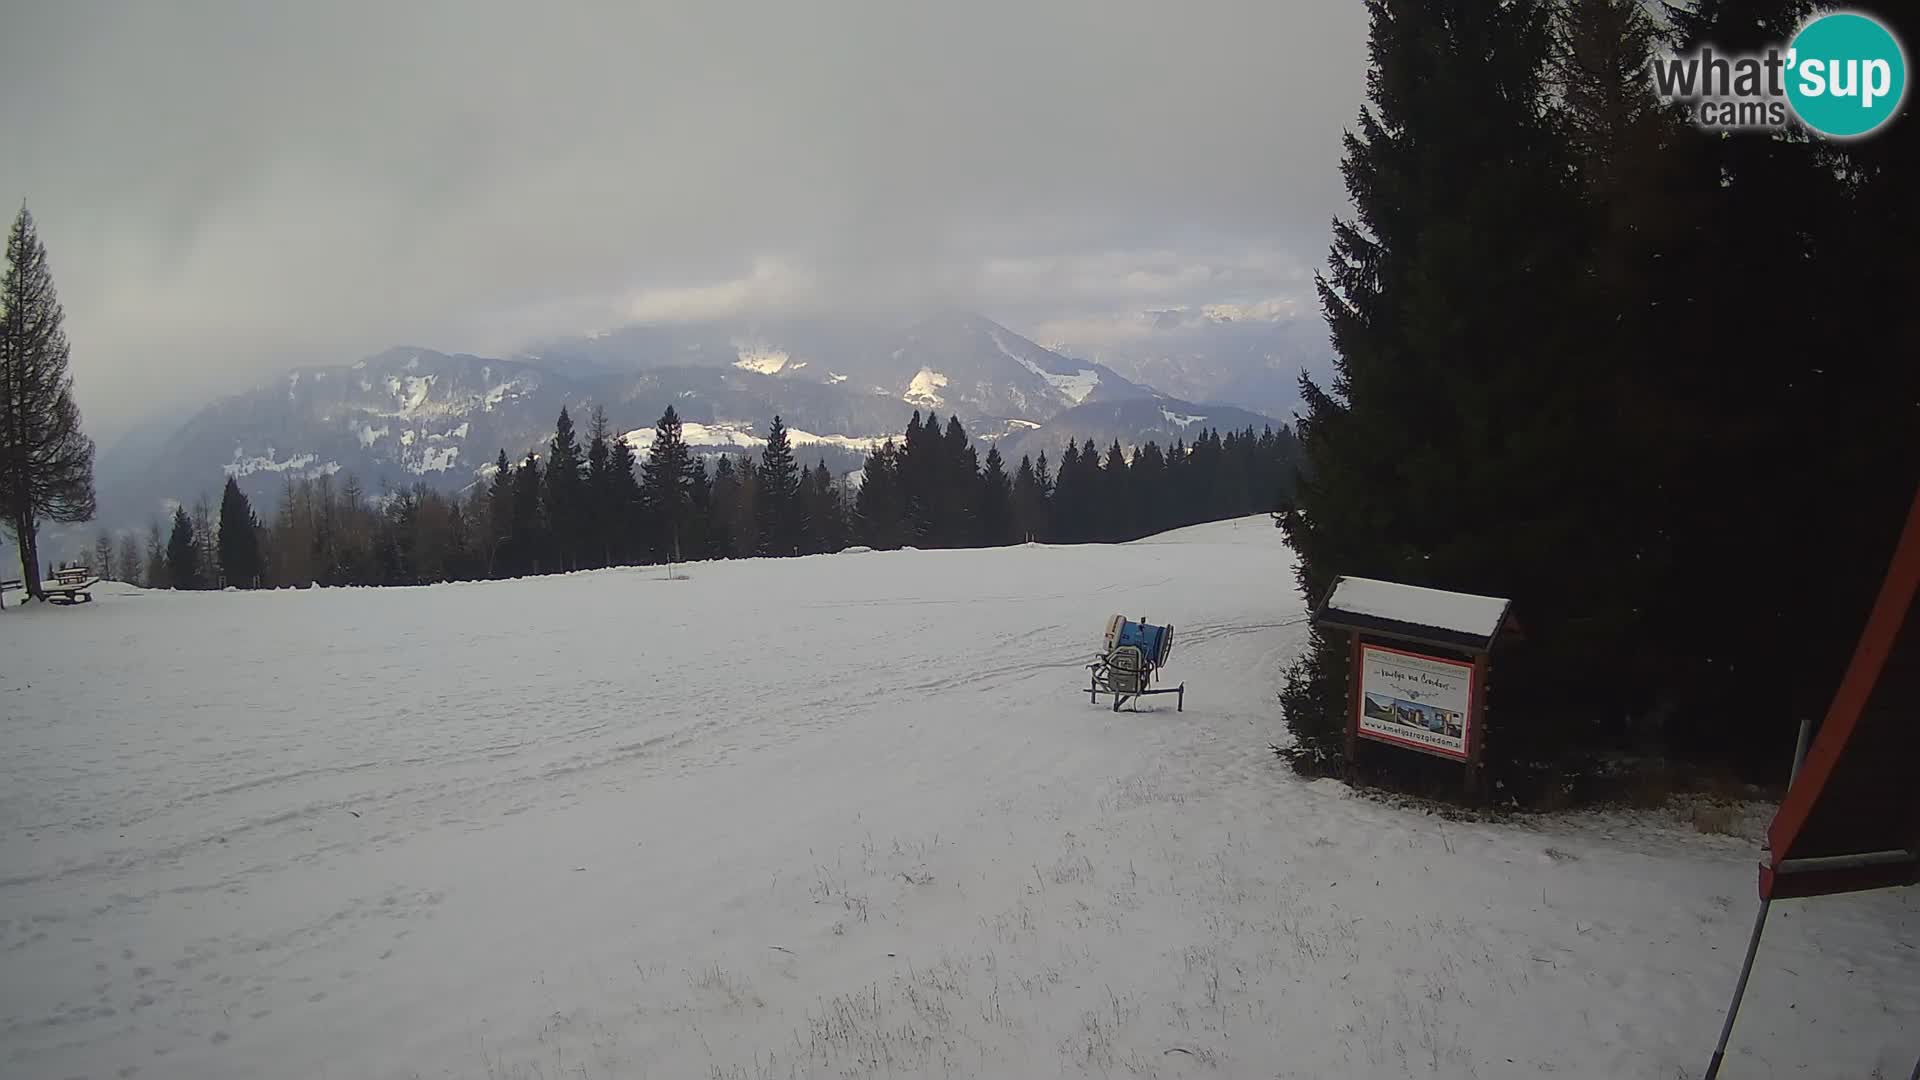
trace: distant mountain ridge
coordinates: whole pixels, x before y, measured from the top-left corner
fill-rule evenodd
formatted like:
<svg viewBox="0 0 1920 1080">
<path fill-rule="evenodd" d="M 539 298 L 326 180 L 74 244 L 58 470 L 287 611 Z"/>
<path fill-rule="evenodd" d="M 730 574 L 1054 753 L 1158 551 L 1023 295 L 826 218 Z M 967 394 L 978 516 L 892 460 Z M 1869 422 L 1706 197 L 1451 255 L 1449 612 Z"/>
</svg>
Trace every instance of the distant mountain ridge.
<svg viewBox="0 0 1920 1080">
<path fill-rule="evenodd" d="M 673 404 L 697 447 L 745 449 L 758 445 L 773 414 L 782 415 L 805 457 L 824 456 L 837 472 L 856 464 L 865 445 L 900 433 L 915 410 L 958 417 L 975 437 L 1006 440 L 1005 454 L 1062 445 L 1067 437 L 1131 445 L 1192 435 L 1196 416 L 1221 429 L 1271 423 L 1267 418 L 1226 406 L 1197 406 L 1133 381 L 1101 363 L 1069 359 L 979 315 L 949 311 L 902 328 L 849 321 L 793 320 L 634 327 L 542 343 L 513 358 L 489 358 L 410 347 L 390 349 L 352 364 L 295 368 L 205 406 L 164 438 L 151 431 L 97 462 L 102 520 L 83 529 L 135 527 L 167 511 L 168 502 L 213 497 L 230 474 L 266 513 L 289 478 L 352 474 L 369 494 L 422 482 L 457 491 L 484 477 L 501 448 L 514 458 L 543 446 L 563 405 L 583 435 L 594 404 L 606 410 L 612 430 L 643 446 L 662 410 Z"/>
</svg>

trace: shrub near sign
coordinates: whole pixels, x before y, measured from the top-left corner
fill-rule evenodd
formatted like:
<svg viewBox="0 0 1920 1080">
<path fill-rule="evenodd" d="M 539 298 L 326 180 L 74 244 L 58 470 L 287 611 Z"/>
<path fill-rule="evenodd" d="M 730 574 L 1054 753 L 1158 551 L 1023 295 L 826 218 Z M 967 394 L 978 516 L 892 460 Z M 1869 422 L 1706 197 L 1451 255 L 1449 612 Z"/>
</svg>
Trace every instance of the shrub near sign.
<svg viewBox="0 0 1920 1080">
<path fill-rule="evenodd" d="M 1468 761 L 1474 702 L 1474 669 L 1471 664 L 1363 643 L 1360 650 L 1357 732 L 1362 736 L 1462 761 Z"/>
</svg>

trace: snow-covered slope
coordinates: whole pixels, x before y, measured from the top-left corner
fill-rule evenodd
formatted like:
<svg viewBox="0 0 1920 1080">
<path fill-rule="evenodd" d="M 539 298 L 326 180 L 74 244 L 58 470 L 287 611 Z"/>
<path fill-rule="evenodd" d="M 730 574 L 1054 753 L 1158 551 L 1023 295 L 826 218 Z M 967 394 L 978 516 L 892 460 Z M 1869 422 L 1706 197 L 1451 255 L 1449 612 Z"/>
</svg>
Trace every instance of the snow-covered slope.
<svg viewBox="0 0 1920 1080">
<path fill-rule="evenodd" d="M 660 1076 L 1659 1077 L 1696 1074 L 1714 1035 L 1754 910 L 1754 840 L 1701 835 L 1654 815 L 1466 825 L 1352 796 L 1336 782 L 1303 782 L 1274 761 L 1279 667 L 1303 646 L 1303 611 L 1277 531 L 1261 516 L 1119 546 L 882 553 L 694 565 L 677 581 L 656 568 L 432 588 L 174 595 L 107 588 L 91 606 L 0 613 L 0 1073 L 24 1077 L 617 1077 Z M 1777 905 L 1725 1076 L 1904 1076 L 1915 1050 L 1909 1019 L 1920 1009 L 1920 913 L 1910 892 Z M 1178 627 L 1169 677 L 1187 683 L 1186 712 L 1164 699 L 1119 715 L 1086 702 L 1083 663 L 1116 610 Z"/>
</svg>

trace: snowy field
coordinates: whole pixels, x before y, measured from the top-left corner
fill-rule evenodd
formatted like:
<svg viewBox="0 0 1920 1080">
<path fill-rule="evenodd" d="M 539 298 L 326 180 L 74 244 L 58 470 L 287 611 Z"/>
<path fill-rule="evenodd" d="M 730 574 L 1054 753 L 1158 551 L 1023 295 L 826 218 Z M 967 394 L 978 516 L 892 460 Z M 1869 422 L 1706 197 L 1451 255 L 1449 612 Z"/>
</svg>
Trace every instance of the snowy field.
<svg viewBox="0 0 1920 1080">
<path fill-rule="evenodd" d="M 652 569 L 413 589 L 171 595 L 118 588 L 85 607 L 0 613 L 0 1076 L 11 1078 L 438 1077 L 1682 1077 L 1705 1065 L 1756 905 L 1754 839 L 1702 835 L 1659 813 L 1458 824 L 1295 777 L 1274 759 L 1279 669 L 1303 644 L 1302 609 L 1278 532 L 1262 517 L 1111 547 L 879 553 L 694 565 L 683 582 Z M 1920 1049 L 1920 907 L 1911 891 L 1777 905 L 1725 1077 L 1905 1077 Z M 1170 675 L 1189 684 L 1184 714 L 1165 698 L 1117 715 L 1075 693 L 1109 614 L 1177 624 Z"/>
</svg>

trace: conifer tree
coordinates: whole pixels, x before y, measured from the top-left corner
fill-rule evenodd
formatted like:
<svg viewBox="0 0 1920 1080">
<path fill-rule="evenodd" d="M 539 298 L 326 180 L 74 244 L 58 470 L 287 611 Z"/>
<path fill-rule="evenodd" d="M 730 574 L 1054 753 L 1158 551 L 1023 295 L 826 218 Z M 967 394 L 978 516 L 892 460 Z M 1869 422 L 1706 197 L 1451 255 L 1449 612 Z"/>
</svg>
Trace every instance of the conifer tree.
<svg viewBox="0 0 1920 1080">
<path fill-rule="evenodd" d="M 217 544 L 219 567 L 226 583 L 239 588 L 257 588 L 261 583 L 262 569 L 257 533 L 259 523 L 246 496 L 240 489 L 235 478 L 229 476 L 223 491 L 218 524 Z"/>
<path fill-rule="evenodd" d="M 750 557 L 761 553 L 761 528 L 758 508 L 761 494 L 760 469 L 751 455 L 741 454 L 735 469 L 735 498 L 729 513 L 729 526 L 732 556 L 741 558 Z"/>
<path fill-rule="evenodd" d="M 1003 460 L 996 445 L 988 450 L 983 472 L 978 476 L 979 492 L 976 501 L 979 542 L 987 546 L 1000 546 L 1015 542 L 1014 531 L 1015 516 L 1013 508 L 1011 483 L 1005 472 Z"/>
<path fill-rule="evenodd" d="M 1033 462 L 1030 456 L 1024 454 L 1012 480 L 1010 495 L 1013 543 L 1025 543 L 1038 539 L 1041 502 L 1037 478 Z M 993 464 L 991 453 L 988 468 Z"/>
<path fill-rule="evenodd" d="M 610 463 L 609 426 L 604 410 L 596 404 L 591 413 L 583 499 L 584 547 L 591 564 L 604 567 L 613 564 L 613 513 L 615 501 Z"/>
<path fill-rule="evenodd" d="M 1149 440 L 1132 456 L 1128 470 L 1128 502 L 1130 513 L 1129 538 L 1158 533 L 1172 527 L 1175 523 L 1169 518 L 1166 494 L 1166 459 L 1155 441 Z"/>
<path fill-rule="evenodd" d="M 854 497 L 854 516 L 858 536 L 864 545 L 880 550 L 891 550 L 904 545 L 906 535 L 906 500 L 900 473 L 900 453 L 890 437 L 869 453 L 863 464 L 860 485 Z"/>
<path fill-rule="evenodd" d="M 1547 100 L 1548 5 L 1540 0 L 1493 5 L 1451 0 L 1405 3 L 1369 0 L 1371 61 L 1367 106 L 1345 141 L 1344 172 L 1357 217 L 1335 222 L 1332 258 L 1318 287 L 1338 358 L 1330 390 L 1303 376 L 1305 475 L 1281 522 L 1297 553 L 1300 585 L 1316 603 L 1338 575 L 1361 575 L 1502 596 L 1546 619 L 1529 628 L 1554 636 L 1553 613 L 1568 610 L 1556 589 L 1595 541 L 1578 532 L 1565 491 L 1589 479 L 1588 455 L 1578 446 L 1583 387 L 1564 376 L 1585 346 L 1577 321 L 1559 318 L 1573 304 L 1586 242 L 1570 162 Z M 1285 705 L 1301 757 L 1320 764 L 1339 756 L 1345 653 L 1317 637 L 1308 659 L 1290 675 Z M 1243 459 L 1224 453 L 1216 436 L 1196 447 L 1195 466 L 1218 453 L 1215 498 L 1244 501 Z M 1569 746 L 1580 737 L 1570 709 L 1551 707 L 1561 720 L 1549 736 Z M 1525 709 L 1529 691 L 1508 667 L 1502 704 Z M 1500 751 L 1523 755 L 1527 737 L 1547 727 L 1515 724 Z M 1615 704 L 1595 698 L 1574 710 L 1606 711 Z"/>
<path fill-rule="evenodd" d="M 688 559 L 701 559 L 707 557 L 708 535 L 712 519 L 713 497 L 713 483 L 704 458 L 696 455 L 691 460 L 690 504 L 683 546 Z"/>
<path fill-rule="evenodd" d="M 29 212 L 22 205 L 7 240 L 5 277 L 0 279 L 0 522 L 14 538 L 22 563 L 23 588 L 32 596 L 44 600 L 37 538 L 40 521 L 75 522 L 91 520 L 95 509 L 93 474 L 94 444 L 81 430 L 80 413 L 72 398 L 68 340 L 44 245 Z"/>
<path fill-rule="evenodd" d="M 801 540 L 800 508 L 799 503 L 800 480 L 785 426 L 780 415 L 773 418 L 762 454 L 756 494 L 756 510 L 759 526 L 759 552 L 764 555 L 783 556 L 797 554 Z"/>
<path fill-rule="evenodd" d="M 166 551 L 169 587 L 178 590 L 188 590 L 200 588 L 198 551 L 195 546 L 193 524 L 184 506 L 176 505 L 171 532 Z"/>
<path fill-rule="evenodd" d="M 118 580 L 116 573 L 115 546 L 109 533 L 102 531 L 97 538 L 94 548 L 92 563 L 94 573 L 104 580 Z"/>
<path fill-rule="evenodd" d="M 707 557 L 718 559 L 730 557 L 734 553 L 733 532 L 733 521 L 740 499 L 739 482 L 731 455 L 719 455 L 715 465 L 708 516 Z"/>
<path fill-rule="evenodd" d="M 641 557 L 641 542 L 642 532 L 641 507 L 642 499 L 634 450 L 623 436 L 612 439 L 608 461 L 610 506 L 608 512 L 608 524 L 614 535 L 613 545 L 616 561 L 622 564 L 632 563 Z"/>
<path fill-rule="evenodd" d="M 844 547 L 845 524 L 839 489 L 823 458 L 816 465 L 803 471 L 801 500 L 803 507 L 803 553 L 814 554 L 837 551 Z"/>
<path fill-rule="evenodd" d="M 681 537 L 688 525 L 692 508 L 694 460 L 682 434 L 682 424 L 674 408 L 669 404 L 655 425 L 653 441 L 643 466 L 640 487 L 641 499 L 654 523 L 663 530 L 661 553 L 673 562 L 682 561 Z"/>
<path fill-rule="evenodd" d="M 487 543 L 486 556 L 489 576 L 508 576 L 513 571 L 515 554 L 511 547 L 515 523 L 515 490 L 516 480 L 513 467 L 502 448 L 498 454 L 486 501 L 487 519 Z"/>
<path fill-rule="evenodd" d="M 584 513 L 582 457 L 574 426 L 564 405 L 558 417 L 546 467 L 544 499 L 551 549 L 556 561 L 555 569 L 562 572 L 577 568 L 582 544 Z"/>
<path fill-rule="evenodd" d="M 1054 538 L 1053 511 L 1056 484 L 1044 448 L 1036 458 L 1034 474 L 1039 510 L 1036 528 L 1037 534 L 1033 539 L 1050 541 Z"/>
<path fill-rule="evenodd" d="M 1100 506 L 1098 539 L 1107 542 L 1117 542 L 1128 538 L 1131 527 L 1131 506 L 1129 500 L 1128 460 L 1117 438 L 1111 443 L 1104 465 L 1099 471 L 1097 486 Z"/>
<path fill-rule="evenodd" d="M 1091 493 L 1083 490 L 1079 448 L 1070 438 L 1063 452 L 1051 503 L 1051 525 L 1054 538 L 1064 543 L 1078 543 L 1088 539 L 1086 532 L 1085 509 L 1090 503 Z"/>
<path fill-rule="evenodd" d="M 519 574 L 538 574 L 546 570 L 546 529 L 542 511 L 542 493 L 545 486 L 541 466 L 537 457 L 530 452 L 514 474 L 513 528 L 511 533 L 515 572 Z"/>
<path fill-rule="evenodd" d="M 917 408 L 905 429 L 897 460 L 897 469 L 904 510 L 905 534 L 901 543 L 911 542 L 917 546 L 935 543 L 935 489 L 939 482 L 939 446 L 941 439 L 937 416 L 930 411 L 923 421 Z"/>
<path fill-rule="evenodd" d="M 972 546 L 980 542 L 976 502 L 979 496 L 979 461 L 977 452 L 971 444 L 956 413 L 949 418 L 939 449 L 939 496 L 936 500 L 939 536 L 942 546 L 957 547 Z"/>
</svg>

